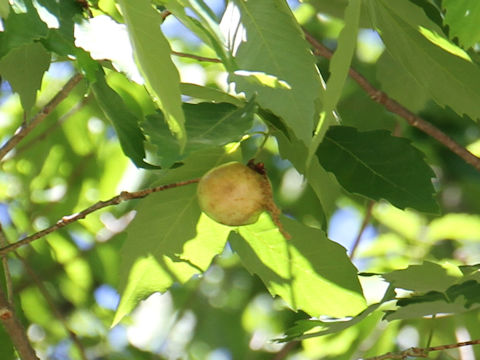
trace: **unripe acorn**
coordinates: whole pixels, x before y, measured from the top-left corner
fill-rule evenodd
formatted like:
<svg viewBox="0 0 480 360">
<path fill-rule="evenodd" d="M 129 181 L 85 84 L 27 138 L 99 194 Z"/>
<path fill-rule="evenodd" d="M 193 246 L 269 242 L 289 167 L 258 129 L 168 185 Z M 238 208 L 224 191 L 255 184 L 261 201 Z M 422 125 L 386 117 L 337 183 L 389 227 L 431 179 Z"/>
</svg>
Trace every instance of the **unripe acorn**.
<svg viewBox="0 0 480 360">
<path fill-rule="evenodd" d="M 197 192 L 200 208 L 211 218 L 216 221 L 225 225 L 236 226 L 252 224 L 256 222 L 263 211 L 266 210 L 266 205 L 271 198 L 271 192 L 268 194 L 266 190 L 270 188 L 267 178 L 253 169 L 238 162 L 230 162 L 212 169 L 205 174 L 200 180 L 198 185 Z"/>
<path fill-rule="evenodd" d="M 237 162 L 232 162 L 221 165 L 210 170 L 201 178 L 198 184 L 197 192 L 199 203 L 201 210 L 214 220 L 224 225 L 235 226 L 247 225 L 255 223 L 263 211 L 268 211 L 280 232 L 286 239 L 290 239 L 290 235 L 284 229 L 280 221 L 280 217 L 281 211 L 275 204 L 273 200 L 271 184 L 264 171 L 263 164 L 254 164 L 252 159 L 247 166 Z"/>
</svg>

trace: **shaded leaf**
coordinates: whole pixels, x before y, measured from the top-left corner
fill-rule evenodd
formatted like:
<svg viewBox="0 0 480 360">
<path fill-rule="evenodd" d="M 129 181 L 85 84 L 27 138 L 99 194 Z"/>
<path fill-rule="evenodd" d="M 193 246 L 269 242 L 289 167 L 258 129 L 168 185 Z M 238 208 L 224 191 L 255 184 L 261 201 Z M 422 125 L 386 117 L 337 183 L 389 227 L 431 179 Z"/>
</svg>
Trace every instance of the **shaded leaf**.
<svg viewBox="0 0 480 360">
<path fill-rule="evenodd" d="M 416 291 L 445 291 L 450 286 L 458 281 L 462 274 L 458 269 L 454 269 L 442 266 L 432 262 L 426 261 L 421 265 L 411 265 L 406 269 L 393 271 L 382 275 L 383 278 L 397 288 L 399 288 Z"/>
<path fill-rule="evenodd" d="M 263 73 L 267 76 L 273 77 L 286 86 L 277 87 L 265 86 L 258 82 L 252 81 L 251 77 L 230 73 L 229 81 L 235 83 L 236 93 L 245 92 L 249 97 L 257 92 L 257 100 L 260 106 L 271 111 L 282 119 L 285 123 L 296 135 L 302 142 L 309 143 L 312 135 L 313 127 L 316 116 L 315 103 L 319 98 L 321 90 L 321 80 L 312 55 L 299 27 L 285 2 L 280 0 L 251 1 L 237 0 L 230 3 L 222 21 L 228 35 L 229 47 L 235 56 L 235 60 L 238 70 L 256 73 Z"/>
<path fill-rule="evenodd" d="M 361 0 L 350 0 L 345 11 L 344 26 L 339 35 L 337 42 L 337 47 L 329 63 L 330 76 L 328 79 L 325 92 L 323 98 L 323 106 L 313 140 L 309 150 L 308 162 L 310 162 L 313 156 L 329 127 L 335 123 L 335 116 L 334 112 L 340 99 L 345 82 L 346 81 L 356 46 L 361 6 Z"/>
<path fill-rule="evenodd" d="M 102 73 L 98 71 L 96 80 L 91 86 L 98 104 L 106 116 L 111 122 L 115 129 L 123 151 L 138 167 L 149 168 L 157 168 L 149 164 L 144 161 L 145 156 L 144 143 L 144 136 L 140 128 L 136 117 L 128 108 L 121 97 L 108 85 Z"/>
<path fill-rule="evenodd" d="M 365 308 L 365 302 L 357 276 L 357 271 L 349 260 L 345 249 L 335 242 L 328 240 L 323 231 L 305 226 L 293 220 L 283 217 L 282 222 L 293 239 L 287 240 L 283 237 L 268 215 L 264 213 L 256 224 L 239 227 L 238 234 L 232 233 L 230 240 L 231 246 L 238 254 L 243 264 L 248 271 L 259 276 L 272 295 L 279 295 L 293 310 L 302 310 L 313 316 L 325 314 L 336 317 L 341 317 L 356 314 Z"/>
<path fill-rule="evenodd" d="M 473 119 L 480 119 L 480 109 L 477 105 L 480 101 L 480 68 L 474 64 L 466 52 L 449 41 L 444 37 L 440 28 L 428 18 L 422 9 L 407 0 L 390 1 L 382 0 L 367 0 L 370 15 L 374 26 L 378 30 L 387 49 L 396 61 L 404 67 L 428 93 L 430 97 L 442 106 L 449 106 L 460 115 L 466 114 Z"/>
<path fill-rule="evenodd" d="M 134 50 L 134 54 L 142 74 L 147 84 L 164 113 L 167 124 L 178 140 L 182 150 L 186 143 L 185 120 L 181 105 L 180 80 L 178 71 L 171 58 L 171 48 L 160 27 L 161 23 L 161 17 L 153 8 L 149 0 L 118 0 L 120 5 Z"/>
<path fill-rule="evenodd" d="M 446 12 L 444 21 L 449 27 L 449 35 L 452 39 L 457 38 L 464 48 L 471 48 L 475 43 L 480 42 L 480 2 L 476 1 L 462 0 L 444 0 L 442 3 L 442 7 Z"/>
<path fill-rule="evenodd" d="M 406 107 L 411 111 L 415 112 L 421 110 L 429 99 L 429 96 L 425 88 L 421 86 L 413 76 L 387 52 L 383 52 L 376 64 L 376 78 L 381 84 L 382 90 L 388 94 L 388 96 L 394 99 L 401 104 Z"/>
<path fill-rule="evenodd" d="M 10 50 L 46 37 L 48 33 L 48 26 L 42 21 L 33 5 L 32 6 L 31 0 L 26 0 L 25 4 L 28 10 L 26 13 L 19 13 L 11 12 L 8 17 L 8 18 L 3 21 L 4 31 L 0 32 L 0 58 L 6 55 Z"/>
<path fill-rule="evenodd" d="M 358 315 L 348 320 L 343 319 L 336 321 L 333 318 L 331 321 L 311 320 L 301 320 L 296 322 L 294 326 L 288 329 L 285 333 L 286 337 L 279 339 L 280 342 L 288 342 L 294 340 L 306 339 L 331 334 L 336 333 L 344 330 L 361 322 L 376 310 L 378 309 L 381 304 L 377 303 L 369 306 Z M 314 329 L 317 331 L 311 332 L 309 331 Z"/>
<path fill-rule="evenodd" d="M 422 211 L 433 213 L 438 212 L 438 205 L 433 196 L 434 190 L 431 180 L 434 174 L 430 167 L 425 163 L 422 153 L 411 145 L 407 139 L 391 136 L 388 131 L 380 130 L 360 132 L 354 128 L 341 126 L 333 126 L 328 131 L 323 142 L 318 149 L 317 156 L 322 166 L 328 171 L 333 172 L 340 183 L 346 190 L 365 196 L 374 200 L 386 199 L 394 205 L 402 209 L 409 207 Z"/>
<path fill-rule="evenodd" d="M 183 108 L 187 122 L 186 129 L 189 137 L 183 154 L 180 154 L 180 148 L 178 143 L 168 130 L 164 124 L 163 115 L 161 112 L 148 116 L 143 125 L 145 132 L 149 137 L 151 143 L 157 147 L 157 155 L 162 166 L 167 167 L 184 158 L 190 153 L 210 147 L 220 146 L 235 141 L 239 141 L 247 130 L 252 127 L 255 104 L 253 100 L 239 108 L 229 103 L 207 103 L 191 104 L 187 103 L 183 104 Z"/>
<path fill-rule="evenodd" d="M 294 138 L 290 140 L 280 131 L 275 131 L 274 134 L 278 142 L 279 152 L 282 158 L 289 160 L 298 171 L 305 176 L 308 183 L 311 186 L 320 202 L 325 215 L 328 219 L 337 208 L 336 201 L 341 192 L 341 187 L 338 183 L 333 175 L 325 170 L 316 157 L 313 158 L 307 169 L 305 160 L 308 153 L 308 149 L 304 143 Z"/>
<path fill-rule="evenodd" d="M 50 53 L 38 42 L 36 43 L 25 44 L 10 51 L 7 55 L 0 59 L 0 75 L 9 82 L 14 92 L 19 94 L 24 111 L 28 113 L 35 104 L 37 92 L 40 89 L 44 73 L 47 71 L 50 65 Z"/>
<path fill-rule="evenodd" d="M 182 94 L 193 98 L 206 100 L 219 103 L 222 102 L 230 103 L 236 106 L 240 107 L 246 103 L 244 101 L 233 96 L 220 90 L 211 87 L 203 86 L 191 83 L 181 83 L 180 86 Z M 188 119 L 187 124 L 188 126 Z"/>
</svg>

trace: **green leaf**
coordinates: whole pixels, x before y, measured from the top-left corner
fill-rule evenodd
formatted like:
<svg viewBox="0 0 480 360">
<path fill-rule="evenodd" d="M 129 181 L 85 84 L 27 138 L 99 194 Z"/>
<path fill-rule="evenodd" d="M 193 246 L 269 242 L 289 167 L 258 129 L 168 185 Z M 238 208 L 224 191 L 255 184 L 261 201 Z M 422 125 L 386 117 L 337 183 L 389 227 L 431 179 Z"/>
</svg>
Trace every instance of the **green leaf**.
<svg viewBox="0 0 480 360">
<path fill-rule="evenodd" d="M 191 83 L 181 83 L 180 86 L 182 94 L 197 99 L 201 99 L 210 101 L 218 103 L 224 102 L 232 104 L 239 107 L 243 106 L 245 103 L 244 101 L 233 96 L 218 89 L 213 88 L 199 85 Z M 187 123 L 188 126 L 188 120 Z"/>
<path fill-rule="evenodd" d="M 377 61 L 376 72 L 376 78 L 381 84 L 381 88 L 390 97 L 409 109 L 411 111 L 416 112 L 422 110 L 429 99 L 429 96 L 427 92 L 408 71 L 387 52 L 384 52 Z"/>
<path fill-rule="evenodd" d="M 178 71 L 171 58 L 171 47 L 160 29 L 161 17 L 153 8 L 149 0 L 118 0 L 120 5 L 134 50 L 134 54 L 142 74 L 149 88 L 160 105 L 165 116 L 168 126 L 178 139 L 182 150 L 186 143 L 185 120 L 181 105 L 180 80 Z"/>
<path fill-rule="evenodd" d="M 333 174 L 327 172 L 321 165 L 316 157 L 312 159 L 307 169 L 305 160 L 308 154 L 308 150 L 304 143 L 294 138 L 290 140 L 280 131 L 275 131 L 274 134 L 277 140 L 280 154 L 282 158 L 289 160 L 298 171 L 305 176 L 309 184 L 316 194 L 320 202 L 323 211 L 328 219 L 337 208 L 336 201 L 341 192 L 341 187 L 336 180 Z"/>
<path fill-rule="evenodd" d="M 285 333 L 286 337 L 279 339 L 280 342 L 288 342 L 294 340 L 300 340 L 336 333 L 351 327 L 359 323 L 372 314 L 376 310 L 378 309 L 381 304 L 377 303 L 369 306 L 359 314 L 351 319 L 346 321 L 344 319 L 337 321 L 332 320 L 327 322 L 319 320 L 301 320 L 296 322 L 294 326 L 288 329 Z M 316 332 L 309 332 L 315 328 Z"/>
<path fill-rule="evenodd" d="M 307 0 L 306 2 L 310 4 L 314 7 L 317 12 L 338 18 L 343 19 L 345 14 L 345 10 L 349 3 L 349 0 Z M 365 28 L 369 28 L 371 25 L 368 15 L 365 10 L 365 4 L 362 2 L 361 6 L 362 10 L 360 14 L 360 23 L 361 27 Z"/>
<path fill-rule="evenodd" d="M 130 111 L 122 99 L 107 83 L 103 74 L 98 70 L 96 80 L 91 86 L 94 95 L 100 108 L 101 108 L 107 118 L 110 120 L 114 127 L 121 145 L 123 152 L 133 161 L 136 166 L 149 169 L 157 168 L 149 164 L 144 161 L 145 156 L 144 143 L 145 138 L 138 124 L 139 119 Z"/>
<path fill-rule="evenodd" d="M 442 7 L 446 12 L 444 20 L 445 24 L 449 26 L 449 35 L 451 39 L 458 38 L 461 45 L 465 48 L 471 48 L 475 43 L 480 42 L 480 2 L 467 0 L 444 0 L 442 3 Z"/>
<path fill-rule="evenodd" d="M 230 73 L 229 81 L 235 83 L 236 93 L 245 92 L 249 97 L 256 93 L 259 105 L 280 117 L 299 139 L 306 143 L 310 143 L 314 124 L 317 116 L 315 103 L 320 97 L 322 86 L 320 76 L 315 65 L 315 59 L 311 53 L 300 29 L 284 0 L 247 1 L 237 0 L 229 4 L 221 25 L 228 25 L 226 31 L 230 34 L 229 43 L 230 49 L 235 55 L 235 60 L 240 73 Z M 262 73 L 275 79 L 286 86 L 273 87 L 264 85 L 260 82 L 254 81 L 248 76 L 241 76 L 242 72 Z M 240 12 L 240 18 L 235 19 L 235 8 Z M 239 43 L 243 39 L 249 40 Z"/>
<path fill-rule="evenodd" d="M 216 223 L 201 212 L 197 203 L 195 184 L 171 189 L 153 194 L 142 200 L 136 208 L 137 214 L 127 230 L 127 238 L 121 249 L 121 270 L 120 277 L 122 297 L 112 325 L 117 323 L 141 301 L 154 292 L 164 292 L 175 282 L 185 283 L 192 275 L 205 271 L 215 256 L 223 250 L 231 228 Z M 228 160 L 224 153 L 217 150 L 199 154 L 189 160 L 185 166 L 175 170 L 171 170 L 166 178 L 162 179 L 162 183 L 180 179 L 184 180 L 202 176 L 207 170 L 220 163 Z"/>
<path fill-rule="evenodd" d="M 169 0 L 165 6 L 188 28 L 211 48 L 212 48 L 220 59 L 227 70 L 234 70 L 234 65 L 231 55 L 227 52 L 224 46 L 224 40 L 215 15 L 209 7 L 201 0 Z M 187 15 L 187 10 L 191 10 L 198 18 Z"/>
<path fill-rule="evenodd" d="M 14 92 L 19 94 L 24 111 L 28 113 L 35 104 L 37 91 L 40 89 L 44 73 L 47 71 L 50 65 L 50 53 L 39 43 L 29 43 L 16 48 L 10 51 L 7 55 L 0 59 L 0 75 L 9 82 Z"/>
<path fill-rule="evenodd" d="M 323 106 L 312 143 L 309 149 L 309 155 L 307 161 L 309 164 L 317 149 L 329 127 L 335 123 L 335 118 L 334 111 L 340 99 L 345 82 L 347 78 L 356 45 L 360 15 L 361 5 L 361 0 L 350 0 L 345 12 L 345 25 L 339 35 L 337 48 L 332 57 L 329 64 L 330 76 L 327 82 L 326 88 L 323 99 Z"/>
<path fill-rule="evenodd" d="M 402 209 L 410 207 L 420 211 L 438 213 L 438 205 L 433 196 L 434 190 L 431 180 L 434 174 L 430 167 L 425 163 L 422 152 L 411 146 L 409 140 L 392 136 L 389 132 L 382 130 L 363 132 L 358 132 L 355 128 L 339 126 L 334 126 L 329 129 L 317 152 L 318 159 L 323 167 L 334 174 L 341 185 L 347 190 L 374 200 L 386 199 L 395 206 Z"/>
<path fill-rule="evenodd" d="M 188 141 L 184 151 L 181 155 L 179 146 L 164 124 L 162 112 L 147 117 L 143 125 L 146 134 L 152 144 L 156 146 L 159 161 L 163 167 L 168 167 L 175 162 L 183 159 L 189 154 L 204 149 L 224 145 L 231 142 L 238 141 L 242 138 L 245 132 L 252 127 L 255 108 L 255 102 L 252 100 L 240 108 L 228 103 L 207 103 L 191 104 L 187 103 L 183 104 L 183 108 L 187 122 L 186 123 L 186 128 L 188 135 Z"/>
<path fill-rule="evenodd" d="M 4 31 L 0 33 L 0 58 L 6 55 L 10 50 L 23 45 L 31 43 L 36 40 L 42 39 L 46 37 L 48 33 L 48 27 L 40 18 L 36 10 L 32 5 L 30 0 L 24 1 L 28 11 L 25 13 L 19 13 L 11 12 L 8 17 L 4 22 Z"/>
<path fill-rule="evenodd" d="M 428 93 L 430 97 L 442 106 L 449 106 L 460 115 L 466 114 L 473 119 L 480 119 L 480 109 L 478 105 L 480 101 L 480 68 L 472 62 L 467 53 L 447 40 L 442 34 L 441 29 L 426 16 L 422 9 L 416 6 L 407 0 L 390 1 L 382 0 L 367 0 L 370 15 L 375 26 L 382 38 L 388 51 L 397 62 L 401 64 Z"/>
<path fill-rule="evenodd" d="M 382 275 L 383 278 L 397 288 L 415 291 L 437 291 L 442 292 L 455 283 L 463 276 L 461 272 L 457 267 L 451 266 L 447 268 L 435 263 L 426 261 L 421 265 L 411 265 L 406 269 L 393 271 Z"/>
<path fill-rule="evenodd" d="M 285 217 L 280 220 L 293 239 L 286 240 L 281 234 L 268 215 L 264 213 L 256 224 L 240 227 L 237 234 L 232 234 L 230 241 L 232 247 L 238 254 L 243 264 L 250 273 L 258 275 L 267 287 L 271 294 L 280 296 L 294 310 L 303 310 L 312 316 L 325 315 L 340 317 L 351 315 L 355 315 L 365 308 L 365 302 L 357 276 L 357 271 L 349 260 L 345 249 L 335 242 L 328 240 L 324 232 L 318 229 L 311 228 Z"/>
<path fill-rule="evenodd" d="M 0 0 L 0 17 L 4 19 L 6 19 L 8 16 L 10 11 L 10 7 L 9 2 L 8 0 Z"/>
<path fill-rule="evenodd" d="M 474 241 L 480 241 L 480 216 L 476 215 L 456 213 L 458 214 L 451 213 L 437 219 L 434 219 L 430 224 L 428 228 L 427 238 L 433 243 L 433 242 L 446 239 Z"/>
</svg>

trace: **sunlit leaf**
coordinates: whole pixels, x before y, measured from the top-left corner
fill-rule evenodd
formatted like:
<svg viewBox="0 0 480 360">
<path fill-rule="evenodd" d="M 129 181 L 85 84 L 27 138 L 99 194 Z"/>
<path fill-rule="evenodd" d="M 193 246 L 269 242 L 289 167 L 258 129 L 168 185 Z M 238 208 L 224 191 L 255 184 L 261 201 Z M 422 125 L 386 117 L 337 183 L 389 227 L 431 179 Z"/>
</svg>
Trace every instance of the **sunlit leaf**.
<svg viewBox="0 0 480 360">
<path fill-rule="evenodd" d="M 215 255 L 221 252 L 225 245 L 230 228 L 216 223 L 201 212 L 196 199 L 196 185 L 188 185 L 153 194 L 142 200 L 136 209 L 137 215 L 127 230 L 127 237 L 121 249 L 121 287 L 122 297 L 113 322 L 117 323 L 141 301 L 154 292 L 164 292 L 175 282 L 185 283 L 193 275 L 206 270 Z M 177 177 L 184 180 L 200 176 L 216 164 L 229 158 L 217 150 L 194 157 L 184 166 L 176 170 L 170 170 L 171 176 L 163 179 L 165 181 L 173 181 Z"/>
<path fill-rule="evenodd" d="M 365 308 L 365 302 L 357 276 L 355 268 L 349 260 L 344 248 L 332 241 L 328 240 L 325 234 L 321 230 L 308 227 L 286 217 L 282 218 L 282 222 L 293 239 L 287 240 L 280 233 L 267 214 L 263 214 L 258 222 L 252 225 L 240 227 L 237 234 L 232 234 L 230 241 L 233 248 L 239 255 L 243 264 L 251 273 L 259 276 L 267 287 L 272 295 L 279 295 L 293 310 L 303 310 L 312 316 L 327 315 L 337 317 L 355 315 Z"/>
<path fill-rule="evenodd" d="M 241 76 L 230 73 L 229 81 L 235 83 L 236 93 L 245 92 L 249 97 L 257 92 L 257 100 L 259 104 L 281 118 L 300 140 L 309 143 L 312 135 L 313 125 L 316 118 L 315 102 L 319 99 L 321 88 L 321 80 L 315 65 L 315 59 L 311 53 L 299 27 L 285 2 L 280 0 L 256 1 L 238 0 L 230 3 L 222 21 L 227 33 L 230 49 L 234 54 L 238 70 L 257 73 L 263 73 L 270 77 L 276 78 L 276 83 L 285 85 L 280 87 L 265 86 L 260 82 L 252 82 L 250 77 Z"/>
<path fill-rule="evenodd" d="M 480 99 L 480 69 L 471 60 L 467 53 L 443 37 L 442 30 L 426 16 L 422 9 L 407 0 L 389 1 L 381 0 L 377 1 L 367 0 L 368 7 L 374 26 L 379 32 L 387 49 L 396 61 L 400 63 L 427 92 L 432 99 L 442 106 L 449 106 L 460 115 L 466 114 L 473 119 L 480 119 L 480 110 L 478 106 Z"/>
<path fill-rule="evenodd" d="M 186 143 L 186 134 L 184 126 L 185 120 L 181 105 L 180 80 L 178 71 L 171 58 L 171 50 L 170 45 L 160 29 L 161 19 L 160 14 L 155 11 L 148 0 L 119 0 L 118 2 L 122 10 L 133 47 L 136 60 L 145 79 L 153 95 L 160 105 L 170 130 L 174 133 L 178 140 L 182 149 Z"/>
</svg>

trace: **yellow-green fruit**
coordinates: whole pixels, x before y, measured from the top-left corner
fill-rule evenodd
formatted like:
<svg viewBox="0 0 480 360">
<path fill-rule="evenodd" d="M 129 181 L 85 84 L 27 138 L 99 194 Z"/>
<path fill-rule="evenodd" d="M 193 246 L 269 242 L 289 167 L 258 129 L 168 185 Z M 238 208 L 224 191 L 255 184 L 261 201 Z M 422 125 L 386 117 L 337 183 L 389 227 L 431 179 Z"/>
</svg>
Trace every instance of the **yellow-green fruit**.
<svg viewBox="0 0 480 360">
<path fill-rule="evenodd" d="M 266 202 L 265 183 L 269 181 L 263 176 L 254 170 L 238 162 L 231 162 L 219 166 L 211 170 L 204 175 L 199 182 L 197 192 L 200 207 L 209 217 L 218 222 L 226 225 L 235 226 L 251 224 L 257 221 L 259 216 L 265 209 Z"/>
</svg>

